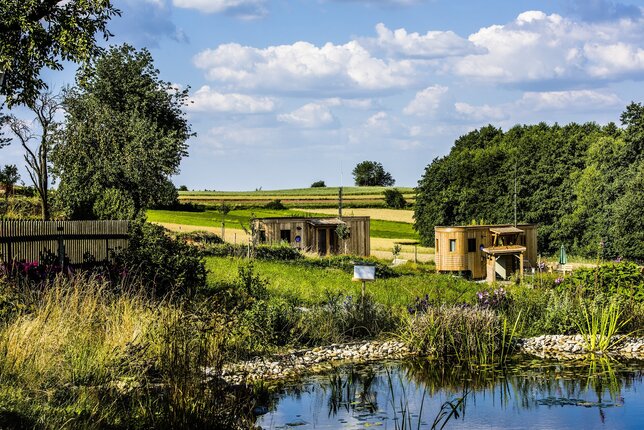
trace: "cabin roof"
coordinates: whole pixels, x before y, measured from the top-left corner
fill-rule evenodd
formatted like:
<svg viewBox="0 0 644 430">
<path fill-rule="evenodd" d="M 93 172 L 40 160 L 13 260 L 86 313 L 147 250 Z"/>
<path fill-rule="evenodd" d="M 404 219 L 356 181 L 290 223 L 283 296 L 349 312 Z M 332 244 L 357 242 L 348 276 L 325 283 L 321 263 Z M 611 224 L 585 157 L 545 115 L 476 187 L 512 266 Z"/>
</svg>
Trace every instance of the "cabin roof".
<svg viewBox="0 0 644 430">
<path fill-rule="evenodd" d="M 512 227 L 491 227 L 490 230 L 492 233 L 501 234 L 517 234 L 524 233 L 524 230 L 522 230 L 516 227 L 510 226 Z"/>
<path fill-rule="evenodd" d="M 511 224 L 487 224 L 485 225 L 466 225 L 444 226 L 435 226 L 435 230 L 445 230 L 454 228 L 459 229 L 471 229 L 475 230 L 486 229 L 496 229 L 510 227 L 515 227 Z M 535 228 L 539 225 L 535 223 L 526 223 L 524 224 L 517 224 L 517 228 Z"/>
<path fill-rule="evenodd" d="M 526 252 L 527 250 L 526 246 L 516 245 L 509 245 L 505 246 L 486 247 L 481 249 L 486 253 L 493 255 L 508 254 L 512 254 L 522 252 Z"/>
<path fill-rule="evenodd" d="M 329 219 L 313 218 L 314 219 L 309 219 L 308 218 L 307 223 L 314 226 L 335 226 L 339 225 L 346 224 L 346 222 L 338 218 Z"/>
</svg>

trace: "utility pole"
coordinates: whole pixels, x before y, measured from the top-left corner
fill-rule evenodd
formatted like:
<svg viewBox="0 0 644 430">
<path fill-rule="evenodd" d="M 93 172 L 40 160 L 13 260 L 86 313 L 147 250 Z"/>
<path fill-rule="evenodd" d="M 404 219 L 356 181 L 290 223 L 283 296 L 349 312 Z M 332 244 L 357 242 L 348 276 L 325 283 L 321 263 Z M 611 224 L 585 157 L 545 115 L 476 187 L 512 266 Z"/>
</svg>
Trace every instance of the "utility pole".
<svg viewBox="0 0 644 430">
<path fill-rule="evenodd" d="M 514 226 L 516 229 L 517 225 L 517 164 L 515 160 L 514 179 Z"/>
</svg>

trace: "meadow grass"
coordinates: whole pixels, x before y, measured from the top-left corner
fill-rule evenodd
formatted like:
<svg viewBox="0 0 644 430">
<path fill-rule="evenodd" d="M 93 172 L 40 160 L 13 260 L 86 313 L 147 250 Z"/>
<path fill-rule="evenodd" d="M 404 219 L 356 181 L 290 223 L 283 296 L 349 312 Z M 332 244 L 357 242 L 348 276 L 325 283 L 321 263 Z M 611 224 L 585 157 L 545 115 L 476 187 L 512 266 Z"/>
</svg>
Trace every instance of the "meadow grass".
<svg viewBox="0 0 644 430">
<path fill-rule="evenodd" d="M 135 284 L 124 284 L 118 289 L 104 280 L 96 277 L 76 276 L 69 278 L 59 276 L 54 281 L 28 293 L 21 284 L 13 284 L 11 280 L 0 278 L 3 294 L 19 297 L 27 311 L 14 316 L 3 314 L 0 336 L 0 428 L 115 428 L 205 428 L 206 424 L 219 428 L 240 419 L 239 411 L 243 404 L 229 389 L 215 380 L 212 384 L 206 382 L 203 369 L 208 366 L 216 376 L 221 364 L 221 346 L 225 332 L 219 318 L 211 312 L 198 312 L 189 305 L 178 301 L 153 299 Z"/>
<path fill-rule="evenodd" d="M 401 222 L 413 224 L 414 220 L 413 218 L 414 210 L 398 209 L 372 208 L 348 208 L 342 213 L 347 216 L 369 216 L 373 222 L 373 220 L 379 220 Z M 294 210 L 305 212 L 314 212 L 320 214 L 335 215 L 338 213 L 337 208 L 318 209 L 314 210 L 304 208 L 294 208 Z"/>
<path fill-rule="evenodd" d="M 147 210 L 147 218 L 149 222 L 178 224 L 208 227 L 221 227 L 222 218 L 221 214 L 215 210 L 208 210 L 201 212 L 196 212 L 165 210 Z M 260 218 L 265 217 L 329 217 L 325 214 L 309 213 L 292 210 L 272 210 L 257 208 L 259 209 L 239 209 L 230 211 L 225 217 L 226 227 L 237 228 L 243 227 L 248 228 L 250 219 L 254 217 Z M 378 220 L 371 220 L 371 236 L 378 238 L 389 238 L 417 240 L 419 236 L 414 230 L 411 224 L 401 222 Z"/>
<path fill-rule="evenodd" d="M 300 196 L 304 197 L 313 196 L 338 196 L 339 187 L 323 187 L 319 188 L 303 188 L 295 189 L 273 190 L 239 191 L 179 191 L 180 198 L 197 196 L 200 197 L 211 197 L 215 199 L 220 199 L 228 197 L 262 197 L 267 196 L 270 198 L 279 198 L 283 196 L 294 197 Z M 384 191 L 393 187 L 343 187 L 343 195 L 350 196 L 365 196 L 363 195 L 382 197 Z M 414 188 L 408 187 L 395 187 L 404 194 L 415 194 Z"/>
<path fill-rule="evenodd" d="M 333 267 L 324 268 L 305 266 L 297 263 L 265 261 L 254 261 L 255 268 L 260 275 L 268 281 L 268 290 L 273 295 L 285 298 L 292 302 L 303 304 L 307 306 L 323 303 L 329 296 L 338 295 L 361 297 L 361 282 L 352 282 L 352 274 Z M 367 283 L 366 289 L 376 302 L 389 307 L 405 308 L 418 298 L 427 295 L 439 301 L 460 302 L 474 302 L 478 288 L 477 284 L 458 278 L 431 273 L 428 266 L 408 264 L 412 270 L 408 274 L 393 278 L 381 279 Z M 206 264 L 209 284 L 214 285 L 220 282 L 231 283 L 237 278 L 240 265 L 246 264 L 245 259 L 222 257 L 207 257 Z"/>
</svg>

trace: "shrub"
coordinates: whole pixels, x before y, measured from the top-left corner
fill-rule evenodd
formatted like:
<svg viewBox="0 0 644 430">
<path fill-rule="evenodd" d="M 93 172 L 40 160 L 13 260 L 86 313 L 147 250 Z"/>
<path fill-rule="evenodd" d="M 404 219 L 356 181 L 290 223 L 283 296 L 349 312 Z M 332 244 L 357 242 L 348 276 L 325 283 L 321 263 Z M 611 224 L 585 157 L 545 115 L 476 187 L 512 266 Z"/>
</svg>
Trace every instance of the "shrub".
<svg viewBox="0 0 644 430">
<path fill-rule="evenodd" d="M 177 233 L 176 238 L 189 243 L 204 245 L 213 244 L 220 244 L 224 243 L 223 239 L 216 234 L 211 232 L 199 230 L 198 231 L 186 232 Z"/>
<path fill-rule="evenodd" d="M 139 278 L 155 292 L 162 295 L 172 292 L 193 292 L 199 287 L 205 285 L 206 277 L 205 267 L 199 250 L 179 240 L 170 237 L 167 230 L 160 226 L 140 221 L 130 223 L 130 239 L 128 249 L 117 251 L 114 255 L 117 265 Z"/>
<path fill-rule="evenodd" d="M 407 203 L 403 196 L 402 192 L 395 188 L 391 189 L 387 189 L 383 192 L 385 200 L 387 207 L 397 209 L 401 209 L 406 207 Z"/>
<path fill-rule="evenodd" d="M 287 209 L 285 205 L 283 204 L 282 203 L 280 199 L 275 199 L 265 204 L 264 207 L 265 209 L 278 210 L 283 210 Z"/>
<path fill-rule="evenodd" d="M 378 259 L 371 257 L 359 257 L 347 255 L 338 255 L 334 256 L 331 256 L 319 258 L 310 258 L 298 260 L 295 264 L 312 267 L 331 268 L 336 268 L 352 274 L 354 265 L 358 264 L 375 265 L 376 267 L 376 278 L 383 279 L 394 278 L 400 276 L 400 274 L 386 264 L 381 263 Z"/>
<path fill-rule="evenodd" d="M 322 180 L 318 180 L 320 181 L 316 181 L 311 184 L 311 188 L 317 188 L 326 187 L 326 185 L 324 181 Z"/>
<path fill-rule="evenodd" d="M 260 260 L 287 261 L 299 260 L 304 258 L 298 249 L 285 244 L 280 244 L 276 245 L 259 245 L 254 248 L 254 257 Z M 247 257 L 249 250 L 247 245 L 241 244 L 234 245 L 229 243 L 223 243 L 219 244 L 212 244 L 204 246 L 203 251 L 205 255 L 220 257 Z"/>
<path fill-rule="evenodd" d="M 327 298 L 321 305 L 308 310 L 302 317 L 301 326 L 298 330 L 301 336 L 300 342 L 315 345 L 342 342 L 351 340 L 377 337 L 383 333 L 395 331 L 401 322 L 399 316 L 388 308 L 376 302 L 371 295 L 367 294 L 363 301 L 361 297 L 345 296 L 341 294 L 333 294 L 327 293 Z"/>
<path fill-rule="evenodd" d="M 594 295 L 599 293 L 603 293 L 609 295 L 618 295 L 637 302 L 644 302 L 644 274 L 637 264 L 630 262 L 614 262 L 612 263 L 606 263 L 594 268 L 583 268 L 575 270 L 565 281 L 560 283 L 559 290 L 568 290 L 573 289 L 585 295 Z"/>
</svg>

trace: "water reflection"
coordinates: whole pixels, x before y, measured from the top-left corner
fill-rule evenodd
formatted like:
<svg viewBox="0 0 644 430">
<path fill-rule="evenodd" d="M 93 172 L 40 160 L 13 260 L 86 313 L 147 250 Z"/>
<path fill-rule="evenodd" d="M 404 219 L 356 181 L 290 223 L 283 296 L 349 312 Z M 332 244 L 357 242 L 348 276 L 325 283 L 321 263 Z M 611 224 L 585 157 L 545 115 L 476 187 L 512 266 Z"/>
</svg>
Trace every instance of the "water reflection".
<svg viewBox="0 0 644 430">
<path fill-rule="evenodd" d="M 330 373 L 309 378 L 299 383 L 282 386 L 272 395 L 272 404 L 268 405 L 270 412 L 259 419 L 257 424 L 264 428 L 363 428 L 373 426 L 394 429 L 438 427 L 449 421 L 447 428 L 639 428 L 644 427 L 644 397 L 641 393 L 643 363 L 615 363 L 606 358 L 576 363 L 565 363 L 520 359 L 503 368 L 486 367 L 474 369 L 452 365 L 446 366 L 432 361 L 420 360 L 341 367 Z"/>
</svg>

